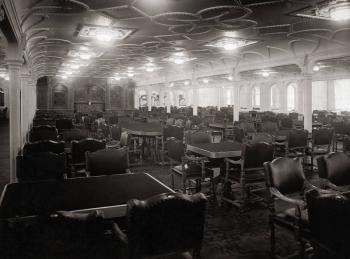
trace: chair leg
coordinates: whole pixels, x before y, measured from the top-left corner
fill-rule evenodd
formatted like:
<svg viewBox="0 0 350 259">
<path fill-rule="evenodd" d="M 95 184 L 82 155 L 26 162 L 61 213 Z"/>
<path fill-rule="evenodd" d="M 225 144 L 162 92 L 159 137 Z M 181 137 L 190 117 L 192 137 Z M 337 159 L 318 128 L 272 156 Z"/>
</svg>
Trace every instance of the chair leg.
<svg viewBox="0 0 350 259">
<path fill-rule="evenodd" d="M 275 227 L 270 215 L 269 223 L 270 227 L 270 258 L 275 258 Z"/>
</svg>

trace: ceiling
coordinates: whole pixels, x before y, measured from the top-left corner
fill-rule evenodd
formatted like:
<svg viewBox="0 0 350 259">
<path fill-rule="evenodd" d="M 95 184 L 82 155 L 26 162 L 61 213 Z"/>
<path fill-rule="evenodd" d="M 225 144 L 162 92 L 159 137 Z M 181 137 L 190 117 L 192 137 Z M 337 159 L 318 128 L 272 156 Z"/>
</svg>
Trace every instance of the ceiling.
<svg viewBox="0 0 350 259">
<path fill-rule="evenodd" d="M 26 53 L 34 73 L 40 76 L 57 76 L 68 68 L 63 66 L 75 59 L 73 56 L 83 49 L 96 55 L 89 60 L 80 60 L 79 69 L 68 69 L 72 73 L 69 77 L 89 77 L 102 78 L 115 77 L 116 72 L 121 77 L 133 76 L 136 81 L 141 83 L 146 80 L 157 78 L 167 81 L 169 77 L 184 74 L 211 71 L 217 68 L 234 68 L 245 63 L 258 62 L 291 57 L 339 47 L 349 47 L 350 23 L 300 17 L 296 15 L 300 10 L 308 10 L 316 4 L 326 1 L 299 0 L 175 0 L 13 0 L 22 31 L 27 36 Z M 95 39 L 82 36 L 82 28 L 88 28 L 92 26 L 102 26 L 102 28 L 119 28 L 130 29 L 130 33 L 125 39 L 102 42 Z M 233 51 L 207 46 L 211 41 L 227 36 L 258 42 Z M 191 60 L 184 64 L 173 64 L 167 59 L 179 51 Z M 296 73 L 295 65 L 276 69 L 285 73 Z M 151 72 L 146 69 L 149 61 L 156 65 Z M 217 75 L 220 80 L 225 76 Z"/>
</svg>

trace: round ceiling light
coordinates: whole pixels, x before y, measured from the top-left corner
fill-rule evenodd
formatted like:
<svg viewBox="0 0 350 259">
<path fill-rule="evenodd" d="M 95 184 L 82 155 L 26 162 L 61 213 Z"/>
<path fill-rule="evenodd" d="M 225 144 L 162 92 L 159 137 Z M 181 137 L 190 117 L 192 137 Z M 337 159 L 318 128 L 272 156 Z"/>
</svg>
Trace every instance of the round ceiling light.
<svg viewBox="0 0 350 259">
<path fill-rule="evenodd" d="M 269 75 L 271 74 L 267 71 L 262 71 L 261 75 L 266 78 L 267 77 L 271 76 Z"/>
<path fill-rule="evenodd" d="M 320 70 L 320 66 L 316 65 L 313 67 L 313 71 L 317 72 L 318 71 Z"/>
<path fill-rule="evenodd" d="M 332 7 L 332 4 L 329 8 L 329 15 L 332 20 L 338 21 L 342 21 L 349 20 L 350 18 L 350 2 L 346 1 L 336 1 Z"/>
</svg>

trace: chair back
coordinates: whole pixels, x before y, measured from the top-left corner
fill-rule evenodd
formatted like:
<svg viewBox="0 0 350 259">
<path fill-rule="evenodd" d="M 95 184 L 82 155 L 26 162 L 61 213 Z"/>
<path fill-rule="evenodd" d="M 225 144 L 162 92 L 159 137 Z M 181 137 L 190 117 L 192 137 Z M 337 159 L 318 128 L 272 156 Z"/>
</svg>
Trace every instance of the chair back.
<svg viewBox="0 0 350 259">
<path fill-rule="evenodd" d="M 206 132 L 197 131 L 199 132 L 195 132 L 190 134 L 189 133 L 188 144 L 197 144 L 212 143 L 212 137 L 210 133 Z"/>
<path fill-rule="evenodd" d="M 299 130 L 296 129 L 289 131 L 287 137 L 288 148 L 290 149 L 297 148 L 305 148 L 307 147 L 308 135 L 308 131 L 306 130 Z"/>
<path fill-rule="evenodd" d="M 248 144 L 244 144 L 242 152 L 243 168 L 246 169 L 263 168 L 264 163 L 267 162 L 272 161 L 273 157 L 274 151 L 273 145 L 270 144 L 265 142 L 257 142 L 259 143 Z"/>
<path fill-rule="evenodd" d="M 65 152 L 65 144 L 63 141 L 59 142 L 57 142 L 50 140 L 40 140 L 42 141 L 38 141 L 31 143 L 26 143 L 23 148 L 23 154 L 27 154 L 39 152 L 50 152 L 58 154 L 61 153 Z"/>
<path fill-rule="evenodd" d="M 315 190 L 311 190 L 306 193 L 306 202 L 307 202 L 309 225 L 311 232 L 313 238 L 338 254 L 345 254 L 349 255 L 350 250 L 348 245 L 350 240 L 350 235 L 349 231 L 350 225 L 350 201 L 347 197 L 338 193 L 326 194 L 322 194 Z M 342 258 L 349 258 L 347 257 L 339 257 Z"/>
<path fill-rule="evenodd" d="M 63 139 L 66 142 L 70 142 L 74 140 L 81 140 L 87 138 L 88 138 L 88 131 L 85 129 L 69 129 L 71 130 L 66 130 L 62 133 Z"/>
<path fill-rule="evenodd" d="M 121 137 L 122 129 L 119 127 L 115 125 L 113 125 L 110 127 L 111 135 L 112 139 L 115 140 L 120 141 Z"/>
<path fill-rule="evenodd" d="M 334 131 L 333 129 L 325 128 L 321 128 L 313 130 L 312 135 L 313 145 L 316 146 L 326 146 L 330 147 L 333 139 Z"/>
<path fill-rule="evenodd" d="M 273 136 L 267 133 L 266 133 L 258 132 L 260 133 L 255 133 L 250 136 L 252 137 L 251 140 L 250 139 L 249 143 L 256 143 L 261 142 L 272 143 L 273 141 Z"/>
<path fill-rule="evenodd" d="M 169 138 L 174 137 L 179 140 L 183 140 L 184 136 L 184 128 L 182 127 L 171 125 L 173 126 L 167 126 L 163 128 L 163 139 L 166 140 Z"/>
<path fill-rule="evenodd" d="M 57 119 L 55 123 L 57 130 L 64 130 L 71 129 L 73 128 L 73 124 L 72 119 L 67 119 L 63 118 L 65 119 Z"/>
<path fill-rule="evenodd" d="M 255 123 L 247 122 L 241 122 L 239 125 L 240 128 L 242 128 L 245 134 L 250 133 L 255 133 L 256 131 L 254 124 Z"/>
<path fill-rule="evenodd" d="M 50 140 L 57 141 L 58 136 L 58 132 L 55 126 L 41 125 L 43 126 L 34 126 L 31 130 L 29 136 L 29 141 L 32 142 L 38 141 L 41 140 Z"/>
<path fill-rule="evenodd" d="M 280 121 L 280 128 L 283 129 L 292 129 L 293 127 L 293 119 L 288 117 L 283 117 L 285 118 L 281 118 Z"/>
<path fill-rule="evenodd" d="M 167 140 L 168 156 L 168 158 L 177 163 L 181 163 L 182 161 L 182 157 L 184 156 L 185 150 L 185 146 L 182 141 L 179 140 L 173 137 Z"/>
<path fill-rule="evenodd" d="M 272 162 L 268 162 L 264 164 L 265 171 L 267 184 L 268 187 L 274 187 L 278 190 L 283 194 L 290 194 L 298 192 L 302 190 L 304 186 L 305 179 L 304 170 L 303 172 L 302 162 L 300 158 L 295 158 L 282 157 L 274 159 Z"/>
<path fill-rule="evenodd" d="M 79 141 L 72 141 L 71 156 L 72 154 L 72 163 L 85 163 L 85 152 L 89 151 L 92 152 L 102 149 L 105 149 L 106 145 L 106 144 L 104 140 L 99 140 L 91 138 L 87 138 Z"/>
<path fill-rule="evenodd" d="M 237 126 L 233 127 L 233 130 L 234 140 L 240 143 L 242 143 L 244 139 L 245 135 L 244 137 L 244 130 L 239 127 L 235 127 Z"/>
<path fill-rule="evenodd" d="M 263 122 L 261 126 L 261 132 L 265 132 L 269 133 L 270 132 L 274 132 L 278 131 L 278 124 L 276 122 L 266 121 L 267 122 Z"/>
<path fill-rule="evenodd" d="M 336 185 L 346 185 L 350 184 L 350 156 L 342 152 L 333 152 L 329 154 L 318 158 L 317 157 L 317 161 L 319 170 L 319 176 L 322 178 L 328 179 L 330 182 Z"/>
<path fill-rule="evenodd" d="M 205 217 L 206 204 L 207 198 L 201 193 L 191 195 L 176 193 L 169 193 L 155 196 L 143 201 L 134 199 L 128 201 L 127 206 L 127 225 L 129 258 L 141 258 L 177 252 L 182 252 L 195 250 L 199 251 L 202 245 Z"/>
<path fill-rule="evenodd" d="M 19 181 L 35 181 L 40 180 L 55 179 L 59 180 L 64 178 L 64 174 L 66 173 L 66 154 L 64 153 L 57 154 L 50 152 L 39 152 L 37 153 L 29 153 L 22 156 L 17 156 L 17 177 Z"/>
<path fill-rule="evenodd" d="M 120 174 L 124 174 L 129 167 L 128 160 L 128 150 L 127 146 L 122 148 L 118 149 L 113 148 L 100 150 L 93 152 L 86 152 L 86 171 L 90 172 L 90 175 L 94 176 L 95 175 L 103 175 Z"/>
</svg>

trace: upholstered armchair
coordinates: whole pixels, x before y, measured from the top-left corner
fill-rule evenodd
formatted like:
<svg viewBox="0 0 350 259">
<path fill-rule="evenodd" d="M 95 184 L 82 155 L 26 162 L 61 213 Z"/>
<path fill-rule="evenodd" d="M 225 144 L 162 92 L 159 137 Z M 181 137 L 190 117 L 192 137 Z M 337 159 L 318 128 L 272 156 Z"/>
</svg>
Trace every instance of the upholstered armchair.
<svg viewBox="0 0 350 259">
<path fill-rule="evenodd" d="M 31 130 L 29 134 L 29 141 L 32 142 L 38 141 L 41 140 L 50 140 L 57 141 L 58 137 L 58 132 L 55 126 L 52 126 L 45 125 L 41 126 L 34 126 Z"/>
<path fill-rule="evenodd" d="M 189 195 L 178 193 L 169 193 L 155 196 L 145 200 L 139 200 L 135 199 L 128 201 L 126 219 L 127 225 L 124 233 L 117 224 L 114 224 L 113 232 L 119 245 L 119 250 L 122 255 L 116 258 L 125 258 L 132 259 L 150 257 L 164 255 L 160 258 L 171 258 L 175 254 L 177 258 L 200 258 L 200 252 L 202 245 L 205 218 L 206 202 L 207 201 L 204 195 L 200 193 L 193 195 Z"/>
<path fill-rule="evenodd" d="M 324 194 L 319 192 L 316 190 L 312 190 L 306 193 L 306 201 L 308 210 L 309 226 L 311 235 L 309 239 L 314 249 L 318 249 L 322 250 L 323 254 L 326 253 L 327 258 L 340 258 L 344 259 L 349 258 L 350 254 L 350 246 L 349 248 L 350 234 L 349 230 L 350 226 L 350 202 L 348 193 L 344 195 L 337 192 Z"/>
<path fill-rule="evenodd" d="M 88 138 L 78 141 L 72 141 L 71 150 L 71 169 L 72 173 L 75 173 L 80 167 L 80 169 L 85 167 L 85 152 L 89 151 L 92 152 L 103 149 L 105 149 L 106 145 L 106 144 L 104 140 L 100 140 L 89 138 Z"/>
<path fill-rule="evenodd" d="M 42 141 L 38 141 L 30 143 L 26 143 L 23 148 L 23 154 L 27 154 L 39 152 L 48 152 L 57 153 L 55 154 L 63 153 L 65 150 L 65 144 L 63 141 L 59 142 L 54 141 L 50 140 L 40 140 Z"/>
<path fill-rule="evenodd" d="M 182 190 L 184 193 L 194 187 L 190 187 L 190 182 L 193 181 L 197 184 L 194 186 L 195 191 L 198 192 L 201 190 L 201 186 L 202 182 L 208 177 L 210 178 L 205 169 L 205 162 L 208 160 L 204 157 L 198 157 L 186 154 L 185 151 L 185 144 L 181 141 L 174 138 L 170 138 L 167 140 L 168 154 L 168 158 L 170 162 L 171 174 L 171 183 L 173 190 L 175 187 L 175 176 L 180 176 L 182 184 Z M 212 190 L 213 193 L 213 187 Z"/>
<path fill-rule="evenodd" d="M 266 183 L 269 194 L 268 197 L 268 205 L 270 212 L 269 218 L 270 234 L 271 257 L 275 258 L 275 226 L 279 226 L 289 231 L 294 234 L 295 239 L 299 244 L 299 251 L 298 251 L 300 258 L 303 258 L 305 254 L 305 234 L 308 230 L 308 218 L 304 196 L 305 191 L 313 189 L 318 190 L 323 193 L 329 193 L 328 191 L 319 189 L 306 180 L 303 169 L 301 158 L 293 158 L 281 157 L 266 163 L 264 165 L 266 177 Z M 282 209 L 278 209 L 276 205 L 277 201 L 283 204 Z"/>
<path fill-rule="evenodd" d="M 86 168 L 87 174 L 91 176 L 102 175 L 119 174 L 130 173 L 129 166 L 129 160 L 128 156 L 129 154 L 127 145 L 125 147 L 117 149 L 115 148 L 99 150 L 94 152 L 86 152 Z"/>
<path fill-rule="evenodd" d="M 326 187 L 339 191 L 345 191 L 349 190 L 350 182 L 350 156 L 342 152 L 333 152 L 331 153 L 317 158 L 318 170 L 319 176 L 322 180 L 322 184 Z"/>
<path fill-rule="evenodd" d="M 52 179 L 60 180 L 66 178 L 67 178 L 67 171 L 66 154 L 64 153 L 57 154 L 50 152 L 37 152 L 35 153 L 28 153 L 22 156 L 18 156 L 16 161 L 17 165 L 17 177 L 19 182 L 28 181 L 34 181 Z"/>
<path fill-rule="evenodd" d="M 224 200 L 239 207 L 245 206 L 247 202 L 260 201 L 263 199 L 259 196 L 255 194 L 265 188 L 265 184 L 264 163 L 267 162 L 272 161 L 273 157 L 273 145 L 265 142 L 259 142 L 251 144 L 246 144 L 243 146 L 241 159 L 237 160 L 230 158 L 225 158 L 226 168 L 226 172 L 224 182 L 227 189 L 231 190 L 230 186 L 233 184 L 239 186 L 240 190 L 240 197 L 224 197 Z M 231 192 L 229 196 L 233 195 Z"/>
</svg>

